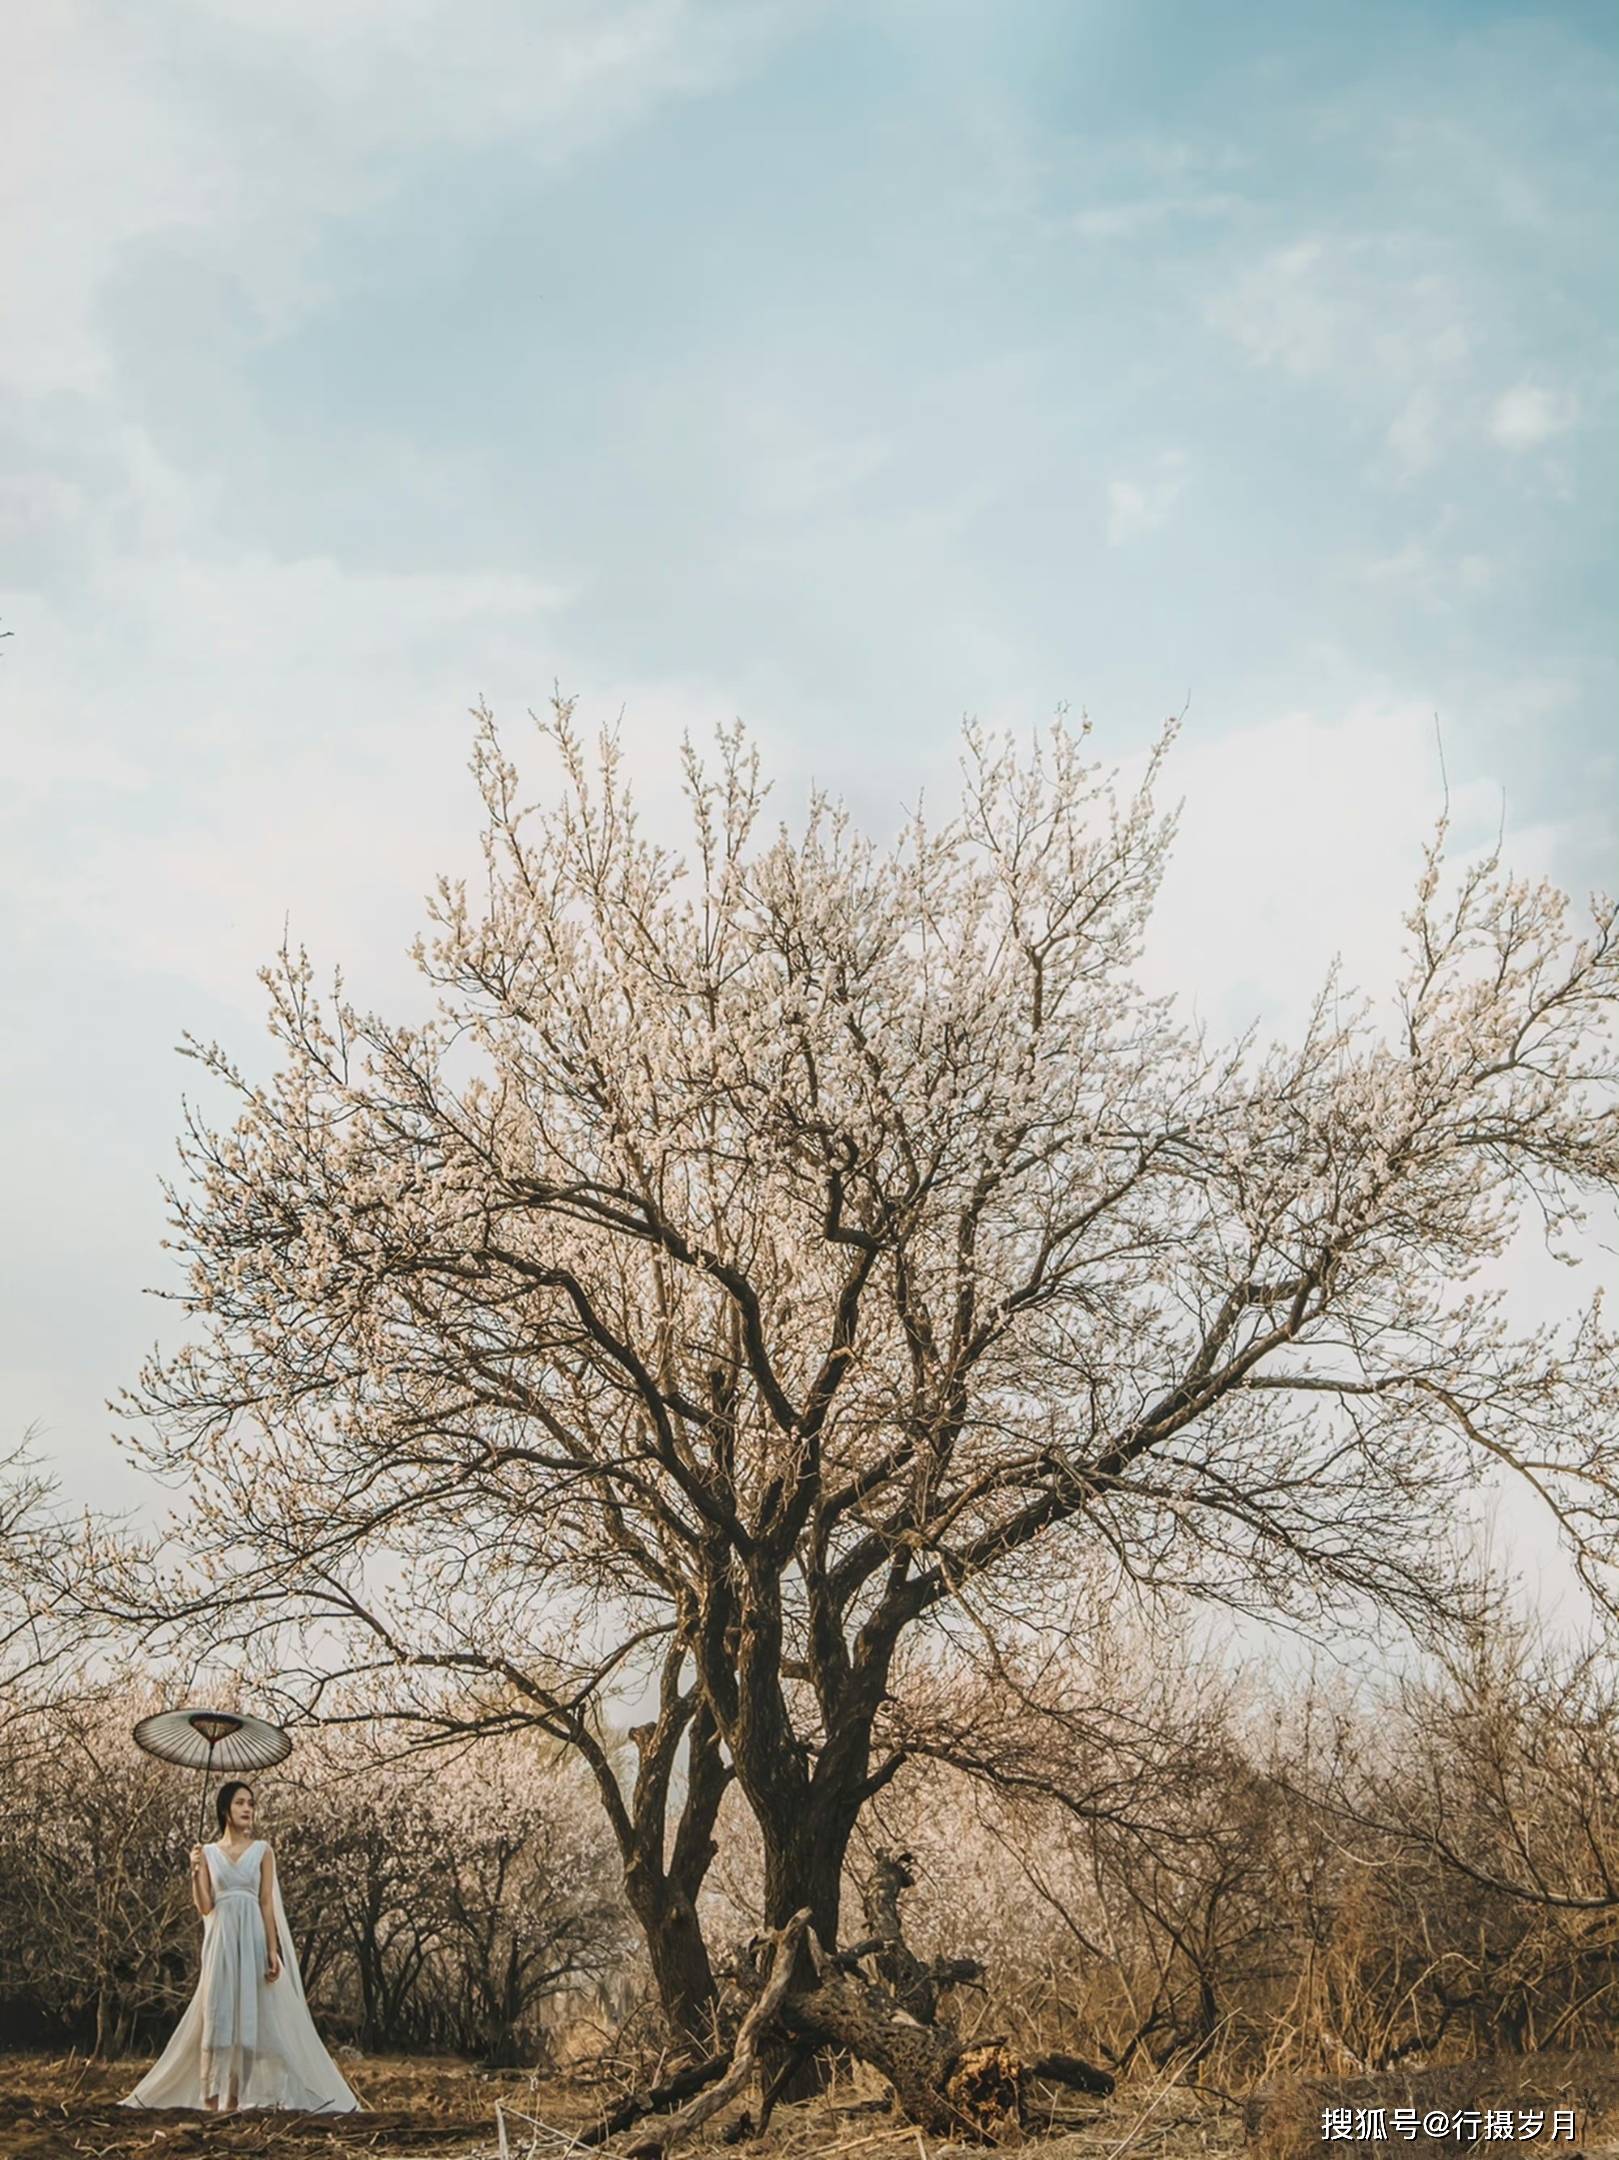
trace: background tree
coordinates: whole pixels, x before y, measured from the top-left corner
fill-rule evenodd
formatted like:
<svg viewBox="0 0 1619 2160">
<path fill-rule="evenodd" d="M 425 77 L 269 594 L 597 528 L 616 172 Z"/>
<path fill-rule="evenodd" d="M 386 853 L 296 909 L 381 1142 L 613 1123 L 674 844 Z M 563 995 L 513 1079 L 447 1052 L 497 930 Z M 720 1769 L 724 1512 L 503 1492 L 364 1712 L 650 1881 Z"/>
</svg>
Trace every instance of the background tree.
<svg viewBox="0 0 1619 2160">
<path fill-rule="evenodd" d="M 756 756 L 732 733 L 712 774 L 686 753 L 693 850 L 685 866 L 643 835 L 610 737 L 592 764 L 562 703 L 541 728 L 563 771 L 557 802 L 533 811 L 486 715 L 474 762 L 488 815 L 484 888 L 441 885 L 420 962 L 439 1007 L 426 1026 L 398 1026 L 317 994 L 307 958 L 288 952 L 267 976 L 279 1068 L 260 1085 L 215 1048 L 193 1050 L 238 1104 L 228 1131 L 191 1119 L 173 1218 L 200 1340 L 150 1365 L 133 1400 L 142 1452 L 165 1476 L 189 1478 L 203 1586 L 162 1592 L 172 1610 L 248 1629 L 291 1613 L 360 1662 L 462 1677 L 480 1718 L 530 1714 L 584 1752 L 621 1845 L 659 1879 L 635 1904 L 688 2016 L 708 1974 L 698 1929 L 669 1954 L 726 1774 L 758 1822 L 767 1924 L 806 1906 L 830 1945 L 854 1824 L 906 1761 L 898 1705 L 969 1609 L 1033 1630 L 1100 1567 L 1161 1592 L 1301 1621 L 1373 1611 L 1429 1631 L 1466 1613 L 1447 1540 L 1461 1498 L 1487 1474 L 1514 1471 L 1550 1509 L 1598 1595 L 1615 1551 L 1615 1357 L 1598 1303 L 1565 1326 L 1522 1331 L 1481 1277 L 1527 1218 L 1564 1243 L 1619 1180 L 1613 904 L 1577 938 L 1560 894 L 1507 878 L 1492 854 L 1447 878 L 1437 836 L 1408 919 L 1408 960 L 1386 1018 L 1330 981 L 1294 1045 L 1216 1047 L 1133 975 L 1173 825 L 1152 807 L 1164 747 L 1124 805 L 1063 722 L 1022 754 L 969 730 L 960 809 L 878 848 L 821 798 L 796 833 L 763 834 Z M 605 1689 L 656 1689 L 635 1794 L 604 1773 L 598 1732 Z"/>
<path fill-rule="evenodd" d="M 257 1781 L 262 1825 L 279 1855 L 302 1974 L 326 2031 L 372 2050 L 450 2050 L 501 2063 L 545 2054 L 550 2020 L 593 2005 L 624 1963 L 628 1917 L 618 1897 L 612 1843 L 573 1762 L 547 1761 L 528 1736 L 399 1766 L 342 1733 L 307 1736 L 286 1767 Z M 185 1854 L 195 1834 L 195 1781 L 138 1753 L 129 1726 L 158 1699 L 157 1676 L 124 1673 L 103 1698 L 58 1700 L 50 1711 L 51 1746 L 21 1746 L 0 1735 L 0 1926 L 7 1952 L 0 1978 L 0 2038 L 82 2046 L 108 2058 L 165 2041 L 195 1984 L 200 1930 L 187 1890 Z"/>
<path fill-rule="evenodd" d="M 41 1468 L 28 1434 L 22 1442 L 0 1457 L 0 1737 L 15 1752 L 31 1731 L 37 1739 L 41 1711 L 60 1695 L 87 1688 L 94 1633 L 71 1602 L 60 1597 L 63 1573 L 77 1542 L 58 1505 L 55 1483 Z"/>
<path fill-rule="evenodd" d="M 444 1822 L 444 1948 L 460 1976 L 453 2045 L 494 2065 L 516 2064 L 539 2007 L 564 1994 L 594 1991 L 623 1966 L 627 1948 L 624 1904 L 595 1812 L 576 1775 L 555 1773 L 537 1793 L 534 1778 L 534 1748 L 507 1741 L 482 1745 L 464 1759 L 468 1773 L 458 1781 L 460 1808 Z"/>
<path fill-rule="evenodd" d="M 123 1698 L 109 1685 L 104 1695 L 66 1696 L 50 1703 L 48 1730 L 14 1731 L 0 1739 L 0 1934 L 8 1947 L 0 1998 L 10 2006 L 4 2024 L 23 2031 L 65 2029 L 96 2055 L 116 2056 L 130 2047 L 140 2018 L 162 2005 L 176 2011 L 190 1991 L 181 1939 L 193 1921 L 184 1865 L 189 1836 L 173 1777 L 129 1745 Z"/>
</svg>

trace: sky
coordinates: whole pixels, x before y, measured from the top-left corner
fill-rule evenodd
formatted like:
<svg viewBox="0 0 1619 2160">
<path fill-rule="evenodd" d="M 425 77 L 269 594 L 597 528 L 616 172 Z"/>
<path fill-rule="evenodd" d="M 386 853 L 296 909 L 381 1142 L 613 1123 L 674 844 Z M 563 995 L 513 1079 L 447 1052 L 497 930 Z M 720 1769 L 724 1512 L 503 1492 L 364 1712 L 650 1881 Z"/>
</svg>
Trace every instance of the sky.
<svg viewBox="0 0 1619 2160">
<path fill-rule="evenodd" d="M 0 1253 L 0 1439 L 31 1428 L 71 1497 L 140 1501 L 104 1406 L 166 1326 L 162 1196 L 188 1073 L 173 1051 L 185 1032 L 264 1056 L 260 967 L 288 928 L 365 1003 L 401 1006 L 425 891 L 475 853 L 468 708 L 485 697 L 514 733 L 559 684 L 587 724 L 616 719 L 652 809 L 670 802 L 677 740 L 740 716 L 760 740 L 786 810 L 818 781 L 879 831 L 949 786 L 963 715 L 1026 729 L 1066 702 L 1128 771 L 1169 713 L 1186 713 L 1168 784 L 1186 803 L 1150 966 L 1220 1026 L 1294 1018 L 1334 955 L 1374 988 L 1390 978 L 1421 846 L 1448 789 L 1459 847 L 1504 833 L 1509 860 L 1581 893 L 1614 883 L 1618 18 L 1608 6 L 1383 0 L 1201 9 L 1182 0 L 276 0 L 57 1 L 10 14 L 0 189 L 0 1100 L 12 1143 Z"/>
</svg>

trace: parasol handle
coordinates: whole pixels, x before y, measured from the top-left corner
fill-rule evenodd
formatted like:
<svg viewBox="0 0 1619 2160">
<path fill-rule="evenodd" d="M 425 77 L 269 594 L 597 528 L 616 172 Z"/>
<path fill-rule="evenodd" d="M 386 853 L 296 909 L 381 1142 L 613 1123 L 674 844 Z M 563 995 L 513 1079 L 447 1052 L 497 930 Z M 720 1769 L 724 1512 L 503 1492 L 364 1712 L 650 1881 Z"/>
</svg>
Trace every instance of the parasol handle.
<svg viewBox="0 0 1619 2160">
<path fill-rule="evenodd" d="M 206 1834 L 206 1814 L 207 1792 L 212 1770 L 212 1758 L 216 1743 L 209 1739 L 207 1758 L 203 1770 L 199 1798 L 199 1843 L 204 1842 Z"/>
</svg>

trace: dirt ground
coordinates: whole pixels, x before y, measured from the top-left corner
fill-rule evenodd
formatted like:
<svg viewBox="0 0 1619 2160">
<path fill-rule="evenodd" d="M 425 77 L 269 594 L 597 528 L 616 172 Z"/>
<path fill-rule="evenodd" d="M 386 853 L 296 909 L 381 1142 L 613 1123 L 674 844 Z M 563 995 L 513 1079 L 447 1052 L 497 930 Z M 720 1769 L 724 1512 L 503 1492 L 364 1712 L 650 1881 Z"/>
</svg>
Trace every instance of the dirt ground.
<svg viewBox="0 0 1619 2160">
<path fill-rule="evenodd" d="M 76 2058 L 0 2055 L 0 2160 L 68 2160 L 68 2156 L 153 2155 L 159 2160 L 195 2155 L 309 2156 L 353 2152 L 382 2156 L 470 2155 L 495 2148 L 497 2099 L 507 2090 L 522 2093 L 525 2106 L 540 2095 L 526 2078 L 515 2088 L 452 2062 L 419 2063 L 381 2059 L 345 2059 L 340 2066 L 364 2104 L 365 2113 L 333 2118 L 249 2114 L 213 2120 L 188 2111 L 126 2111 L 117 2104 L 143 2074 L 146 2062 L 135 2059 L 109 2066 Z M 574 2094 L 563 2121 L 582 2122 L 592 2113 L 588 2095 Z M 564 2088 L 544 2098 L 559 2105 L 569 2097 Z"/>
<path fill-rule="evenodd" d="M 364 2103 L 365 2113 L 335 2118 L 248 2115 L 215 2120 L 187 2112 L 125 2111 L 116 2104 L 145 2070 L 140 2060 L 108 2066 L 40 2055 L 0 2055 L 0 2160 L 191 2160 L 204 2154 L 299 2160 L 361 2152 L 376 2160 L 501 2160 L 500 2132 L 505 2129 L 505 2160 L 563 2160 L 574 2149 L 571 2134 L 597 2118 L 601 2095 L 582 2085 L 535 2081 L 526 2074 L 488 2075 L 458 2063 L 344 2058 L 342 2071 Z M 1183 2090 L 1142 2086 L 1102 2103 L 1061 2103 L 1037 2149 L 1046 2160 L 1213 2160 L 1242 2150 L 1239 2112 Z M 840 2088 L 808 2107 L 782 2109 L 765 2138 L 738 2147 L 745 2160 L 931 2160 L 936 2152 L 969 2150 L 939 2146 L 888 2112 L 873 2090 Z M 727 2149 L 718 2141 L 734 2109 L 687 2149 L 713 2160 Z"/>
<path fill-rule="evenodd" d="M 108 2067 L 72 2058 L 0 2054 L 0 2160 L 198 2160 L 201 2155 L 307 2160 L 361 2153 L 383 2160 L 583 2160 L 573 2135 L 597 2118 L 604 2094 L 582 2083 L 537 2081 L 527 2073 L 488 2074 L 458 2062 L 344 2057 L 342 2065 L 366 2112 L 337 2118 L 243 2115 L 232 2118 L 122 2110 L 116 2104 L 146 2067 L 136 2060 Z M 1545 2160 L 1602 2160 L 1619 2154 L 1619 2062 L 1588 2054 L 1497 2058 L 1373 2079 L 1297 2080 L 1244 2105 L 1151 2073 L 1131 2078 L 1105 2103 L 1055 2096 L 1051 2118 L 1030 2123 L 1030 2160 L 1326 2160 L 1437 2160 L 1461 2148 L 1440 2140 L 1324 2141 L 1322 2104 L 1382 2105 L 1566 2100 L 1580 2111 L 1578 2141 L 1531 2146 Z M 736 2105 L 685 2148 L 693 2160 L 719 2160 L 729 2148 L 743 2160 L 959 2160 L 973 2149 L 927 2139 L 888 2110 L 873 2081 L 856 2079 L 808 2106 L 780 2109 L 765 2139 L 748 2138 Z M 728 2127 L 744 2136 L 728 2148 L 722 2140 Z"/>
</svg>

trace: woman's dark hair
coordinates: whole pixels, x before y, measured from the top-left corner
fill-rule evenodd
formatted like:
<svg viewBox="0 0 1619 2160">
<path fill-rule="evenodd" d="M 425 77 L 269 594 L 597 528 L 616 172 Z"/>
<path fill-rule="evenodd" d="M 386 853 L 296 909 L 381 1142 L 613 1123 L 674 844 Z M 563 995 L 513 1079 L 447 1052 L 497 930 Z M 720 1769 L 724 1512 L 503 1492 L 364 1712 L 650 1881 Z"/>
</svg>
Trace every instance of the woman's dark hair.
<svg viewBox="0 0 1619 2160">
<path fill-rule="evenodd" d="M 229 1815 L 230 1809 L 237 1795 L 243 1792 L 252 1792 L 252 1787 L 244 1781 L 232 1780 L 221 1786 L 216 1797 L 216 1816 L 219 1833 L 223 1834 Z"/>
</svg>

